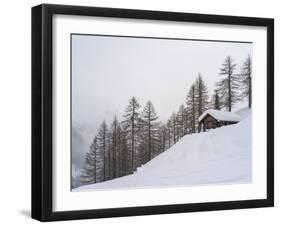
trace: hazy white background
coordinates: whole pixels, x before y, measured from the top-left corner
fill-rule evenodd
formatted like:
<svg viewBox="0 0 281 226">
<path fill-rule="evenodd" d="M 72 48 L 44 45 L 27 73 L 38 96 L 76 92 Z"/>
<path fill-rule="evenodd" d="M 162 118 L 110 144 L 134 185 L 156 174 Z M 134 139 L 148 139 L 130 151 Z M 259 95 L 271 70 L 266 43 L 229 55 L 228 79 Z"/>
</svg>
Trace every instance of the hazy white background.
<svg viewBox="0 0 281 226">
<path fill-rule="evenodd" d="M 26 1 L 15 0 L 13 1 L 3 1 L 1 5 L 0 23 L 1 27 L 0 46 L 1 77 L 0 92 L 1 109 L 0 114 L 1 136 L 0 148 L 1 152 L 0 165 L 1 184 L 0 189 L 0 195 L 1 199 L 0 208 L 1 215 L 0 220 L 0 225 L 43 225 L 30 218 L 30 197 L 31 181 L 30 177 L 31 169 L 31 138 L 30 134 L 31 128 L 31 99 L 30 55 L 31 41 L 31 20 L 30 7 L 39 4 L 45 1 L 32 0 Z M 214 0 L 210 1 L 198 0 L 170 0 L 166 1 L 154 0 L 78 0 L 48 0 L 46 3 L 83 5 L 148 9 L 199 13 L 224 14 L 243 16 L 270 17 L 275 17 L 275 54 L 276 58 L 275 83 L 276 90 L 275 95 L 275 116 L 281 115 L 281 89 L 277 87 L 281 82 L 280 76 L 281 72 L 280 62 L 281 58 L 281 27 L 280 2 L 275 0 L 259 1 L 248 1 L 240 0 L 232 1 Z M 275 117 L 276 139 L 275 145 L 276 155 L 275 175 L 276 187 L 276 208 L 268 208 L 192 213 L 119 218 L 48 223 L 52 225 L 84 225 L 113 226 L 120 225 L 124 226 L 159 225 L 209 225 L 221 226 L 227 225 L 231 226 L 244 225 L 280 225 L 281 199 L 280 193 L 281 187 L 281 166 L 280 161 L 281 139 L 277 139 L 281 136 L 281 122 L 280 117 Z"/>
<path fill-rule="evenodd" d="M 190 87 L 200 72 L 209 90 L 210 97 L 212 96 L 215 85 L 222 77 L 218 73 L 226 57 L 230 54 L 237 65 L 236 73 L 240 72 L 241 67 L 247 56 L 252 54 L 252 44 L 246 43 L 197 41 L 118 37 L 83 35 L 72 35 L 72 120 L 73 134 L 72 138 L 73 164 L 80 169 L 84 161 L 84 156 L 87 151 L 91 141 L 97 132 L 102 121 L 106 120 L 109 126 L 115 114 L 121 120 L 129 100 L 132 96 L 136 97 L 140 104 L 144 106 L 148 100 L 151 100 L 161 121 L 166 122 L 173 112 L 178 110 L 180 104 L 185 104 L 186 96 Z M 243 101 L 236 105 L 236 109 L 247 104 L 246 98 L 243 105 Z"/>
</svg>

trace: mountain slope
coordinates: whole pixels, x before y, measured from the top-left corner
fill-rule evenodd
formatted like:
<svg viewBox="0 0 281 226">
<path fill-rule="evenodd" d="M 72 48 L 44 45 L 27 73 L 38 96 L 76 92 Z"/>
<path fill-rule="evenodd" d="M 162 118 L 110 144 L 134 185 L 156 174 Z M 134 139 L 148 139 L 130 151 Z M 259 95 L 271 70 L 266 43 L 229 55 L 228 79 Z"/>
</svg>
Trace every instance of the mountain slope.
<svg viewBox="0 0 281 226">
<path fill-rule="evenodd" d="M 146 187 L 177 186 L 202 184 L 225 183 L 242 183 L 251 181 L 251 116 L 250 114 L 237 124 L 232 125 L 197 134 L 187 135 L 169 149 L 138 169 L 135 174 L 118 178 L 108 181 L 91 185 L 83 186 L 73 190 L 78 191 L 92 189 L 130 188 L 135 187 Z"/>
</svg>

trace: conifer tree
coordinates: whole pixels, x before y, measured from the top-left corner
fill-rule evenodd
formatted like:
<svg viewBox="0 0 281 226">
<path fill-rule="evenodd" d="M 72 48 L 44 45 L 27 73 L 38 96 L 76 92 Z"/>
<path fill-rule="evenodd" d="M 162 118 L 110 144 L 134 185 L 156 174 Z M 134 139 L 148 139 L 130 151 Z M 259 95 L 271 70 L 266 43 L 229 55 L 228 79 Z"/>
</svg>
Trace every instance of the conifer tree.
<svg viewBox="0 0 281 226">
<path fill-rule="evenodd" d="M 120 149 L 119 151 L 120 146 L 119 141 L 120 143 L 120 134 L 119 136 L 120 130 L 120 126 L 118 120 L 116 116 L 114 116 L 113 123 L 112 121 L 110 135 L 111 141 L 110 152 L 110 159 L 112 163 L 111 165 L 110 163 L 111 168 L 110 170 L 111 174 L 110 178 L 116 178 L 118 174 L 119 169 L 118 168 L 118 156 Z"/>
<path fill-rule="evenodd" d="M 252 60 L 250 54 L 246 59 L 243 65 L 240 75 L 240 87 L 242 90 L 241 97 L 244 98 L 246 97 L 248 100 L 248 107 L 251 108 L 252 104 Z"/>
<path fill-rule="evenodd" d="M 183 137 L 186 133 L 185 132 L 185 123 L 186 117 L 185 115 L 186 113 L 184 105 L 182 105 L 184 104 L 180 105 L 176 118 L 177 122 L 177 133 L 178 139 L 176 140 L 178 140 Z"/>
<path fill-rule="evenodd" d="M 196 80 L 195 84 L 196 88 L 195 87 L 196 95 L 195 93 L 196 97 L 197 113 L 198 111 L 197 115 L 199 118 L 202 114 L 202 113 L 208 109 L 208 98 L 209 98 L 208 94 L 208 90 L 206 85 L 200 73 L 199 74 Z"/>
<path fill-rule="evenodd" d="M 102 158 L 102 167 L 103 165 L 102 175 L 103 181 L 107 180 L 109 178 L 108 171 L 108 154 L 109 144 L 108 129 L 107 125 L 105 121 L 103 121 L 98 132 L 96 137 L 97 141 L 97 148 L 99 153 L 100 151 Z"/>
<path fill-rule="evenodd" d="M 151 101 L 148 101 L 146 105 L 143 110 L 141 117 L 141 128 L 142 136 L 144 139 L 146 152 L 147 160 L 151 160 L 159 147 L 159 138 L 157 132 L 158 134 L 158 123 L 157 121 L 158 117 L 156 113 L 153 105 Z"/>
<path fill-rule="evenodd" d="M 218 92 L 218 90 L 215 90 L 214 93 L 212 100 L 212 108 L 216 110 L 221 110 L 221 106 L 220 99 Z"/>
<path fill-rule="evenodd" d="M 137 148 L 138 143 L 137 142 L 138 133 L 139 127 L 138 129 L 139 117 L 139 113 L 140 105 L 135 97 L 132 97 L 126 109 L 125 108 L 125 113 L 124 117 L 123 126 L 126 133 L 127 138 L 128 148 L 131 154 L 130 158 L 131 164 L 131 170 L 129 171 L 133 172 L 136 168 L 135 161 L 136 161 L 135 156 Z"/>
<path fill-rule="evenodd" d="M 130 171 L 131 165 L 129 161 L 130 159 L 129 147 L 128 149 L 127 139 L 127 135 L 125 131 L 124 131 L 121 126 L 120 129 L 121 132 L 119 136 L 120 142 L 120 151 L 119 155 L 120 173 L 119 171 L 120 176 L 124 176 L 129 174 L 132 172 Z"/>
<path fill-rule="evenodd" d="M 84 165 L 80 176 L 81 182 L 82 184 L 95 183 L 97 182 L 97 140 L 95 137 L 91 145 L 90 146 L 89 151 L 86 153 Z"/>
<path fill-rule="evenodd" d="M 171 143 L 175 144 L 177 141 L 177 124 L 176 115 L 174 111 L 173 114 L 171 116 L 170 121 L 171 125 L 169 126 L 171 126 L 172 140 L 173 142 Z"/>
<path fill-rule="evenodd" d="M 122 148 L 123 150 L 122 143 L 122 133 L 123 133 L 120 123 L 118 123 L 117 128 L 117 134 L 116 132 L 117 138 L 116 136 L 117 140 L 117 154 L 116 158 L 117 164 L 116 174 L 118 177 L 122 176 L 122 153 L 123 155 Z"/>
<path fill-rule="evenodd" d="M 161 125 L 159 130 L 160 136 L 160 150 L 158 151 L 163 152 L 167 149 L 168 130 L 166 126 L 167 125 L 162 125 L 162 127 Z"/>
<path fill-rule="evenodd" d="M 239 78 L 237 74 L 235 74 L 236 64 L 233 63 L 233 59 L 229 56 L 227 56 L 223 64 L 219 74 L 224 77 L 217 84 L 219 94 L 221 98 L 221 103 L 224 108 L 231 112 L 232 108 L 236 102 L 237 103 L 240 100 L 238 91 L 239 85 Z"/>
<path fill-rule="evenodd" d="M 197 109 L 196 100 L 196 88 L 195 84 L 192 84 L 190 88 L 189 92 L 186 98 L 187 111 L 190 119 L 189 118 L 191 128 L 191 132 L 194 133 L 196 132 L 196 128 L 197 122 L 198 114 L 196 110 Z"/>
<path fill-rule="evenodd" d="M 167 138 L 168 140 L 167 143 L 169 149 L 173 143 L 173 138 L 172 140 L 173 135 L 172 130 L 173 132 L 171 118 L 167 121 L 166 125 L 167 129 Z"/>
</svg>

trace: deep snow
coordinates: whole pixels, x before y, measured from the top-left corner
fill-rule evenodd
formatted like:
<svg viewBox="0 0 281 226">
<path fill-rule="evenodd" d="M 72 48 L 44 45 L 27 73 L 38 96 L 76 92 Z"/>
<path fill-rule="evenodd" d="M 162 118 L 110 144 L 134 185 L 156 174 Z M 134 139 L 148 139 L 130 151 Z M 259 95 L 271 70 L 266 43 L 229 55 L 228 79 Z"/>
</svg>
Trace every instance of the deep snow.
<svg viewBox="0 0 281 226">
<path fill-rule="evenodd" d="M 251 116 L 248 109 L 244 109 L 241 114 L 237 112 L 243 119 L 239 123 L 197 134 L 187 135 L 169 149 L 138 169 L 135 174 L 118 178 L 108 181 L 90 185 L 86 185 L 73 190 L 76 191 L 100 189 L 127 188 L 157 187 L 170 186 L 182 186 L 214 184 L 220 183 L 224 184 L 233 183 L 246 183 L 251 182 Z"/>
<path fill-rule="evenodd" d="M 241 118 L 246 118 L 251 112 L 248 107 L 243 107 L 245 108 L 242 108 L 236 111 L 235 114 L 239 115 Z"/>
</svg>

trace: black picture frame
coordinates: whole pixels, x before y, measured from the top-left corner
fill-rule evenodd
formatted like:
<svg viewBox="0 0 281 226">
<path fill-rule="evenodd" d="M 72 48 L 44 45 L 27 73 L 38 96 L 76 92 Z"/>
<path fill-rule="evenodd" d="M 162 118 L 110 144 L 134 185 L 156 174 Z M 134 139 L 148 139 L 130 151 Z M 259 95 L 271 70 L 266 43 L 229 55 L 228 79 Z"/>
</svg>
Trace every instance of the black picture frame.
<svg viewBox="0 0 281 226">
<path fill-rule="evenodd" d="M 266 207 L 274 206 L 274 19 L 231 16 L 196 14 L 169 12 L 108 8 L 58 5 L 43 4 L 32 8 L 32 218 L 42 221 L 52 221 L 82 219 L 115 217 L 188 212 L 236 209 Z M 53 198 L 52 189 L 52 134 L 53 124 L 52 113 L 53 109 L 52 78 L 52 19 L 54 14 L 89 16 L 136 19 L 190 22 L 229 25 L 237 25 L 258 26 L 267 28 L 267 199 L 233 201 L 187 204 L 173 204 L 169 205 L 103 209 L 87 210 L 78 210 L 58 212 L 53 212 L 52 207 Z"/>
</svg>

